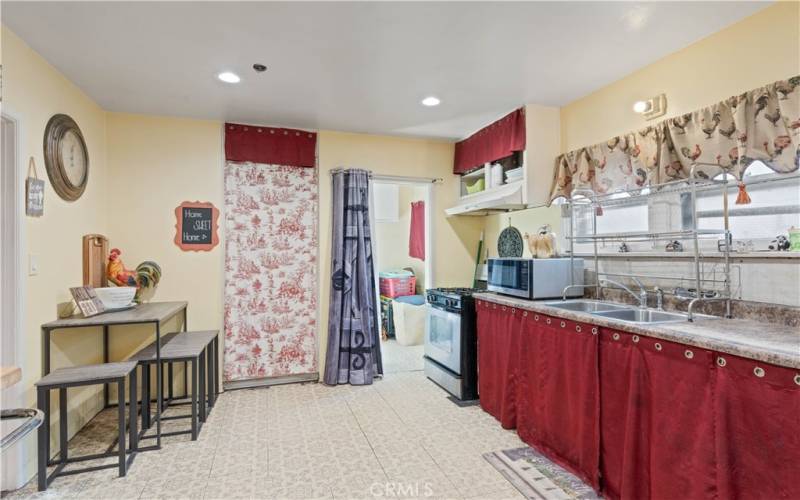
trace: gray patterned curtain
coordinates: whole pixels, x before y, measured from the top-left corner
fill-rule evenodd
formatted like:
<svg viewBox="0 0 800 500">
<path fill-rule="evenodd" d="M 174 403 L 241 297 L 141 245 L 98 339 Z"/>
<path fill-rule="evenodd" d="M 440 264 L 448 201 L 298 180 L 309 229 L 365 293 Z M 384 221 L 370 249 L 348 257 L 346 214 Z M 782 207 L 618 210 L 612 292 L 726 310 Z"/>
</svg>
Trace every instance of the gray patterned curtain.
<svg viewBox="0 0 800 500">
<path fill-rule="evenodd" d="M 382 375 L 382 366 L 379 342 L 379 331 L 376 318 L 377 304 L 374 274 L 369 210 L 370 192 L 369 171 L 356 169 L 332 171 L 332 188 L 333 208 L 332 212 L 331 287 L 328 334 L 328 342 L 324 382 L 331 385 L 348 383 L 354 385 L 371 384 L 375 375 Z"/>
</svg>

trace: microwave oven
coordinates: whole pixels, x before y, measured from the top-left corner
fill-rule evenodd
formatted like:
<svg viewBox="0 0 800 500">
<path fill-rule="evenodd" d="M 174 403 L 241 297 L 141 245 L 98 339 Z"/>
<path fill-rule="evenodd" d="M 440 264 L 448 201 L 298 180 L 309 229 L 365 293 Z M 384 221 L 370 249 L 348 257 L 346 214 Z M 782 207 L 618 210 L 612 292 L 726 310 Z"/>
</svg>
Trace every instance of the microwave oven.
<svg viewBox="0 0 800 500">
<path fill-rule="evenodd" d="M 487 290 L 527 299 L 548 299 L 561 298 L 565 288 L 570 285 L 584 285 L 583 277 L 584 265 L 583 259 L 579 258 L 571 259 L 567 258 L 530 259 L 522 258 L 489 258 L 488 263 L 488 271 Z M 567 290 L 567 297 L 581 297 L 584 292 L 583 288 L 577 286 Z M 569 267 L 572 261 L 573 267 Z"/>
</svg>

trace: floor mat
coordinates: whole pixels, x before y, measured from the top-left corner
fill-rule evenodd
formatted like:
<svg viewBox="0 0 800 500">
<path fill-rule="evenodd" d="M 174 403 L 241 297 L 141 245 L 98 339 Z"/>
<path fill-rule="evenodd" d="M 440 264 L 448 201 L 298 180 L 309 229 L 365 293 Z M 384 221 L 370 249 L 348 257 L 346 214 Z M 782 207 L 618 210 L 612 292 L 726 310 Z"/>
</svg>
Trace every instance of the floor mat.
<svg viewBox="0 0 800 500">
<path fill-rule="evenodd" d="M 524 496 L 529 499 L 542 499 L 549 500 L 596 499 L 600 498 L 591 487 L 587 485 L 576 476 L 553 462 L 535 450 L 529 447 L 519 448 L 486 453 L 482 456 L 492 465 Z"/>
</svg>

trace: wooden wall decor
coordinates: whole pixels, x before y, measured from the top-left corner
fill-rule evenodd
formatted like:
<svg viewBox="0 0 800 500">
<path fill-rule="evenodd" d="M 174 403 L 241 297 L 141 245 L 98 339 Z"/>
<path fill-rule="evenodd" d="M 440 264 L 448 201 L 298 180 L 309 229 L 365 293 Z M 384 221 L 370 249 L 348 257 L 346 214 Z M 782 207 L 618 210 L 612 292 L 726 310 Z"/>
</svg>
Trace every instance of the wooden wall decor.
<svg viewBox="0 0 800 500">
<path fill-rule="evenodd" d="M 43 215 L 44 191 L 44 181 L 39 179 L 34 158 L 31 156 L 29 160 L 28 173 L 26 180 L 26 215 L 30 216 L 39 217 Z"/>
<path fill-rule="evenodd" d="M 211 202 L 191 202 L 185 201 L 175 208 L 176 226 L 176 231 L 174 243 L 184 251 L 210 251 L 219 243 L 218 224 L 219 211 Z"/>
<path fill-rule="evenodd" d="M 98 234 L 89 234 L 83 236 L 83 285 L 96 288 L 107 287 L 108 283 L 106 269 L 106 261 L 108 254 L 108 241 L 105 236 Z"/>
</svg>

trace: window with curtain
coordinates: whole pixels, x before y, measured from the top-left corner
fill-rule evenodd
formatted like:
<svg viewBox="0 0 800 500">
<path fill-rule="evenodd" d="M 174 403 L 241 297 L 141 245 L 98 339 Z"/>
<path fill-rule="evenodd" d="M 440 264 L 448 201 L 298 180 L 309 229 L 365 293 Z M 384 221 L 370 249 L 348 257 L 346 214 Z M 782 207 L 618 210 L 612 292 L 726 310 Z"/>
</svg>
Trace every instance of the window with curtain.
<svg viewBox="0 0 800 500">
<path fill-rule="evenodd" d="M 800 227 L 800 174 L 788 175 L 778 174 L 761 162 L 755 161 L 742 176 L 752 202 L 746 205 L 736 205 L 734 201 L 738 194 L 737 181 L 732 181 L 728 189 L 730 213 L 729 224 L 734 241 L 734 248 L 743 251 L 763 249 L 779 234 L 786 235 L 790 227 Z M 691 197 L 686 193 L 647 196 L 651 190 L 645 189 L 639 199 L 626 193 L 609 196 L 611 206 L 605 206 L 596 220 L 598 234 L 678 230 L 690 227 L 691 215 Z M 700 229 L 723 229 L 722 211 L 723 203 L 720 188 L 699 191 L 697 206 L 699 216 L 698 225 Z M 591 206 L 578 203 L 575 207 L 575 225 L 576 236 L 591 235 L 595 209 Z M 650 243 L 627 243 L 630 251 L 662 250 L 666 242 Z M 579 240 L 575 245 L 576 253 L 593 253 L 593 243 Z M 617 252 L 620 242 L 598 242 L 600 252 Z M 569 213 L 565 212 L 562 218 L 562 233 L 569 234 Z M 704 239 L 701 243 L 704 250 L 716 250 L 716 241 Z M 614 207 L 614 198 L 624 202 Z M 758 183 L 761 179 L 769 179 L 775 182 Z"/>
</svg>

